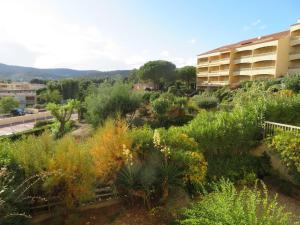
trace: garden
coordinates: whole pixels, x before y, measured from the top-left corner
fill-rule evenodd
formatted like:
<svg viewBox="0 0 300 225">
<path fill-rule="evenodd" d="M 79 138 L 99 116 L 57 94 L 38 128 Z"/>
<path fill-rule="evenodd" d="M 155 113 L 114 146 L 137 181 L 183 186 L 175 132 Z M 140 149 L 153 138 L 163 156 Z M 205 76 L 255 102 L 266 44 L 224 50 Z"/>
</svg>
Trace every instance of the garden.
<svg viewBox="0 0 300 225">
<path fill-rule="evenodd" d="M 21 135 L 14 138 L 1 138 L 0 145 L 0 224 L 30 224 L 37 213 L 37 206 L 47 203 L 51 216 L 41 224 L 170 224 L 176 225 L 249 224 L 299 224 L 297 212 L 290 213 L 274 194 L 270 194 L 267 181 L 271 179 L 284 190 L 291 186 L 296 190 L 300 187 L 300 135 L 295 132 L 277 132 L 273 137 L 263 138 L 263 129 L 264 121 L 272 121 L 296 126 L 300 124 L 300 75 L 290 75 L 276 80 L 248 81 L 233 90 L 228 87 L 198 91 L 193 88 L 195 69 L 190 67 L 177 69 L 172 63 L 161 61 L 153 61 L 146 64 L 126 79 L 79 83 L 76 95 L 63 93 L 60 85 L 49 84 L 49 89 L 43 92 L 44 96 L 66 96 L 65 101 L 47 100 L 47 107 L 52 113 L 55 119 L 43 132 Z M 118 201 L 117 206 L 83 214 L 79 212 L 82 207 L 97 202 L 97 190 L 110 187 Z M 273 170 L 269 154 L 255 155 L 251 154 L 252 150 L 263 144 L 267 145 L 271 152 L 279 157 L 294 179 L 293 183 L 281 180 L 277 172 Z M 82 123 L 91 124 L 92 130 L 90 135 L 78 138 L 71 135 L 76 126 L 70 121 L 70 116 L 74 110 L 78 111 Z M 132 91 L 132 84 L 142 79 L 153 82 L 156 90 L 148 91 Z M 139 221 L 134 223 L 132 217 Z M 53 95 L 47 92 L 58 92 Z"/>
</svg>

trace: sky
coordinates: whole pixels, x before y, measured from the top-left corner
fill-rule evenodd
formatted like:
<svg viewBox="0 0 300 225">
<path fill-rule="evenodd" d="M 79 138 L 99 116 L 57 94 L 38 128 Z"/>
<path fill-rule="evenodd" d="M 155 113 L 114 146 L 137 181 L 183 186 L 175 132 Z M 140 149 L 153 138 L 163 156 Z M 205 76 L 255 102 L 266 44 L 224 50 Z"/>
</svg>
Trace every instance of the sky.
<svg viewBox="0 0 300 225">
<path fill-rule="evenodd" d="M 300 0 L 253 0 L 249 1 L 233 0 L 81 0 L 0 0 L 0 63 L 41 68 L 62 68 L 108 70 L 138 68 L 147 61 L 160 59 L 171 61 L 179 67 L 196 64 L 196 56 L 202 52 L 228 44 L 263 35 L 286 30 L 300 18 Z"/>
</svg>

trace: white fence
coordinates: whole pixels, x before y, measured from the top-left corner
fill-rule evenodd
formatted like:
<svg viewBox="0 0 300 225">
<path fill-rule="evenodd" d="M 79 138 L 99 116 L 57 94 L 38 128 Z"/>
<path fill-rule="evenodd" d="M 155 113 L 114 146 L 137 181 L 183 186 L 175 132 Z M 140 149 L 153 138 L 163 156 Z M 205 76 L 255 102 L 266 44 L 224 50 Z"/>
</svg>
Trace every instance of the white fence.
<svg viewBox="0 0 300 225">
<path fill-rule="evenodd" d="M 267 121 L 265 121 L 264 126 L 264 137 L 266 137 L 271 136 L 275 134 L 276 130 L 289 131 L 293 131 L 300 132 L 300 127 L 291 125 L 284 124 L 278 123 Z"/>
</svg>

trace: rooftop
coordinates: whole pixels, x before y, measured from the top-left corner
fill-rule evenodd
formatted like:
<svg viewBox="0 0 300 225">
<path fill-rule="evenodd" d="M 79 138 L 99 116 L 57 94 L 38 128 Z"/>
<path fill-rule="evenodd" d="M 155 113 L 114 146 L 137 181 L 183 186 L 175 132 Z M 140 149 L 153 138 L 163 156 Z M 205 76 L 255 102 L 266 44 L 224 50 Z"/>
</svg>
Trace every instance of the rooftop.
<svg viewBox="0 0 300 225">
<path fill-rule="evenodd" d="M 217 52 L 222 52 L 232 50 L 230 49 L 246 46 L 261 43 L 270 41 L 277 40 L 289 34 L 289 31 L 282 31 L 284 32 L 280 32 L 274 33 L 269 35 L 261 36 L 254 38 L 246 40 L 232 44 L 223 46 L 206 52 L 199 54 L 198 56 L 209 54 Z"/>
</svg>

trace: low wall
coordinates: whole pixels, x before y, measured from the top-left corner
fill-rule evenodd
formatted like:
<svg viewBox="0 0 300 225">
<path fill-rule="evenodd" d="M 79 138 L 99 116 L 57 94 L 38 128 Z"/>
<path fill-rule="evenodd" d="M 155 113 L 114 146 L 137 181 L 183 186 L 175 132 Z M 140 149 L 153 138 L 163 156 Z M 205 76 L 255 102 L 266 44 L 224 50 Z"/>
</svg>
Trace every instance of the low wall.
<svg viewBox="0 0 300 225">
<path fill-rule="evenodd" d="M 10 126 L 16 124 L 24 123 L 38 120 L 42 120 L 52 118 L 52 117 L 51 113 L 47 111 L 48 112 L 42 112 L 35 114 L 27 114 L 23 116 L 9 117 L 10 118 L 1 119 L 0 122 L 0 127 Z"/>
<path fill-rule="evenodd" d="M 265 153 L 270 157 L 271 163 L 272 168 L 279 173 L 280 176 L 286 180 L 290 181 L 290 182 L 294 183 L 293 177 L 288 174 L 288 169 L 281 161 L 281 160 L 278 155 L 272 152 L 270 148 L 264 143 L 263 143 L 254 149 L 252 149 L 250 153 L 255 156 L 262 156 L 264 152 Z"/>
<path fill-rule="evenodd" d="M 109 199 L 111 200 L 101 201 L 103 202 L 98 202 L 91 204 L 86 205 L 79 208 L 78 209 L 79 212 L 83 212 L 91 210 L 100 209 L 108 207 L 115 205 L 117 205 L 121 203 L 121 200 L 119 199 Z M 31 224 L 39 225 L 43 224 L 47 221 L 48 221 L 56 215 L 49 213 L 41 213 L 43 214 L 33 215 L 33 216 L 31 220 L 30 219 Z"/>
</svg>

